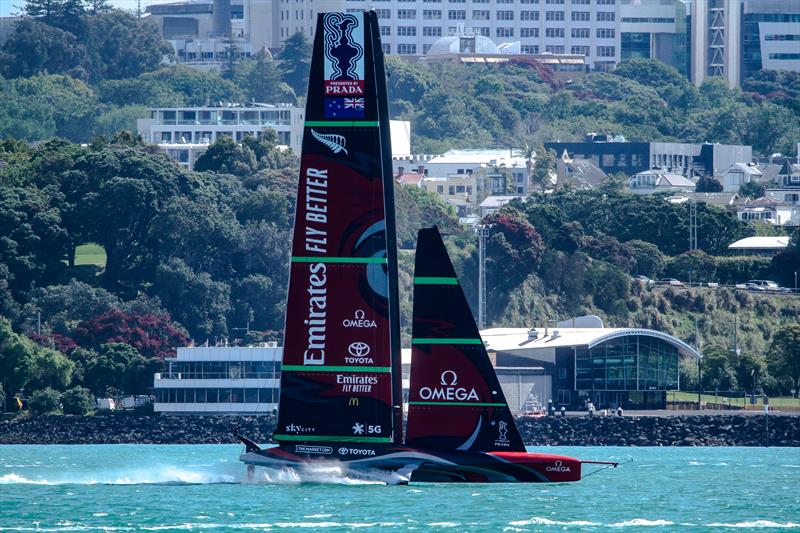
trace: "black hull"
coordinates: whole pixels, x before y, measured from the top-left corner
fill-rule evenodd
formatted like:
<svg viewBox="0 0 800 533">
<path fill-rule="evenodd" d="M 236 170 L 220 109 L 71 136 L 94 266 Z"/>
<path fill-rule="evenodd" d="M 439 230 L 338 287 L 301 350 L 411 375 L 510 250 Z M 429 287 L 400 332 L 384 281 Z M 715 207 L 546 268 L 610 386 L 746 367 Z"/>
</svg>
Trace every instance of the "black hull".
<svg viewBox="0 0 800 533">
<path fill-rule="evenodd" d="M 335 464 L 356 475 L 379 471 L 398 475 L 401 482 L 470 482 L 475 483 L 498 482 L 568 482 L 581 480 L 581 461 L 570 457 L 547 454 L 520 452 L 456 452 L 384 445 L 351 444 L 344 442 L 320 442 L 304 444 L 289 444 L 266 449 L 250 450 L 240 457 L 244 464 L 275 469 L 291 468 L 301 470 L 314 467 Z"/>
</svg>

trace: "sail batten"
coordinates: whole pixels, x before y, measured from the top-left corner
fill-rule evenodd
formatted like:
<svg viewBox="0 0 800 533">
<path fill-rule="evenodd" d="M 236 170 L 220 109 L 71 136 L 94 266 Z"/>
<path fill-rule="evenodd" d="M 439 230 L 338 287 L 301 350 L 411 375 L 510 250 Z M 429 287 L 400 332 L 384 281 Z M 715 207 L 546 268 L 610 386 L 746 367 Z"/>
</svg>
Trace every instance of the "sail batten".
<svg viewBox="0 0 800 533">
<path fill-rule="evenodd" d="M 321 13 L 318 17 L 307 100 L 291 257 L 289 291 L 287 303 L 278 428 L 274 437 L 277 441 L 396 442 L 398 430 L 396 406 L 400 401 L 397 388 L 395 352 L 399 360 L 399 327 L 396 285 L 396 255 L 393 214 L 391 161 L 388 152 L 389 140 L 388 113 L 377 18 L 374 13 Z"/>
</svg>

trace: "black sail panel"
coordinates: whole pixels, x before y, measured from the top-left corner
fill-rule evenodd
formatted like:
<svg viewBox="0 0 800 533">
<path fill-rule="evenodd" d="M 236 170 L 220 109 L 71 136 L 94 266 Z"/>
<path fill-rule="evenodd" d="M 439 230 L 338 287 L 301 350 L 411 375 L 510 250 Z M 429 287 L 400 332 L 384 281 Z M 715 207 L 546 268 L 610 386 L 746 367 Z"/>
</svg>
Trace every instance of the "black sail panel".
<svg viewBox="0 0 800 533">
<path fill-rule="evenodd" d="M 279 441 L 306 442 L 322 441 L 397 442 L 398 434 L 399 374 L 392 370 L 399 362 L 399 325 L 396 286 L 397 269 L 386 95 L 377 18 L 374 13 L 323 13 L 318 16 L 307 102 L 293 242 L 285 329 L 279 419 L 274 438 Z"/>
<path fill-rule="evenodd" d="M 414 285 L 412 350 L 407 435 L 407 443 L 415 447 L 470 451 L 524 451 L 524 446 L 497 378 L 438 230 L 434 228 L 419 230 L 415 263 Z"/>
</svg>

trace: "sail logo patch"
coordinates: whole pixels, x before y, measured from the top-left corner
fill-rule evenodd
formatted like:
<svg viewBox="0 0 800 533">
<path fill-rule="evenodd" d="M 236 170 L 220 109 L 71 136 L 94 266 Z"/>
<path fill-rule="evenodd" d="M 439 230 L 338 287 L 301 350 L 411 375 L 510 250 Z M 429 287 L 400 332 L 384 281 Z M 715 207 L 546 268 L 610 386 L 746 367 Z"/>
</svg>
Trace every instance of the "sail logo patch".
<svg viewBox="0 0 800 533">
<path fill-rule="evenodd" d="M 324 17 L 324 95 L 364 95 L 364 18 L 362 14 L 326 13 Z"/>
<path fill-rule="evenodd" d="M 346 149 L 346 139 L 344 136 L 337 134 L 323 134 L 316 132 L 313 128 L 310 131 L 313 137 L 322 144 L 331 150 L 334 154 L 338 154 L 340 152 L 344 152 L 345 155 L 349 155 Z"/>
<path fill-rule="evenodd" d="M 351 98 L 335 98 L 325 98 L 325 105 L 324 110 L 325 118 L 332 119 L 363 119 L 365 116 L 365 109 L 362 98 L 355 99 Z M 356 105 L 352 104 L 351 100 L 361 100 L 360 105 Z"/>
<path fill-rule="evenodd" d="M 372 386 L 378 384 L 378 376 L 350 375 L 336 374 L 336 381 L 337 385 L 341 385 L 341 391 L 347 393 L 368 393 L 372 392 Z"/>
<path fill-rule="evenodd" d="M 359 309 L 354 312 L 354 318 L 350 318 L 342 320 L 342 325 L 347 328 L 377 328 L 377 324 L 374 320 L 365 318 L 365 313 L 363 310 Z"/>
<path fill-rule="evenodd" d="M 367 343 L 359 341 L 351 343 L 348 347 L 348 352 L 350 356 L 345 356 L 344 359 L 347 364 L 374 364 L 373 358 L 367 356 L 372 352 L 370 347 Z"/>
<path fill-rule="evenodd" d="M 461 401 L 480 401 L 478 394 L 474 388 L 468 388 L 458 385 L 458 376 L 456 372 L 452 370 L 444 370 L 440 376 L 440 386 L 436 387 L 423 387 L 419 389 L 419 395 L 424 400 Z"/>
<path fill-rule="evenodd" d="M 334 448 L 327 446 L 317 446 L 299 445 L 295 445 L 295 452 L 299 453 L 312 454 L 323 454 L 327 455 L 332 454 Z"/>
<path fill-rule="evenodd" d="M 511 446 L 507 435 L 508 431 L 507 422 L 503 421 L 500 421 L 498 427 L 498 437 L 495 441 L 495 445 L 505 447 Z"/>
</svg>

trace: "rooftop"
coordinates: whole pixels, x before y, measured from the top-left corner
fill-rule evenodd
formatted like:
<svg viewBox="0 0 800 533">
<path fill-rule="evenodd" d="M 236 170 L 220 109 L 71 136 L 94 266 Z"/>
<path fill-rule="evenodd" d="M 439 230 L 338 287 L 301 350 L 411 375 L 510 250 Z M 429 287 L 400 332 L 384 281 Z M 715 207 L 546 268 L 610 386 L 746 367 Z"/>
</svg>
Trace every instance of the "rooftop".
<svg viewBox="0 0 800 533">
<path fill-rule="evenodd" d="M 510 150 L 506 149 L 470 150 L 456 150 L 454 149 L 437 156 L 428 161 L 428 165 L 439 164 L 462 164 L 478 166 L 486 166 L 484 165 L 513 167 L 514 166 L 525 168 L 526 161 L 524 157 L 515 156 Z"/>
<path fill-rule="evenodd" d="M 761 250 L 783 250 L 788 246 L 789 240 L 789 236 L 754 236 L 741 239 L 729 245 L 728 248 L 734 250 L 746 249 Z"/>
<path fill-rule="evenodd" d="M 481 331 L 481 335 L 488 350 L 510 352 L 510 351 L 549 348 L 564 348 L 582 346 L 591 348 L 603 342 L 617 337 L 633 335 L 643 335 L 661 339 L 676 347 L 681 355 L 701 358 L 700 354 L 691 346 L 668 334 L 653 330 L 638 328 L 574 328 L 556 327 L 554 328 L 494 328 Z M 532 335 L 536 331 L 536 338 Z"/>
</svg>

